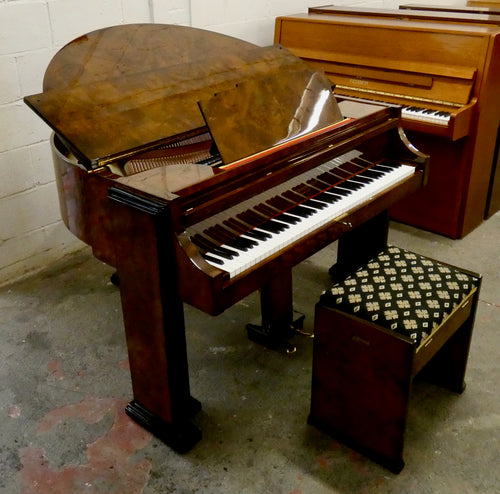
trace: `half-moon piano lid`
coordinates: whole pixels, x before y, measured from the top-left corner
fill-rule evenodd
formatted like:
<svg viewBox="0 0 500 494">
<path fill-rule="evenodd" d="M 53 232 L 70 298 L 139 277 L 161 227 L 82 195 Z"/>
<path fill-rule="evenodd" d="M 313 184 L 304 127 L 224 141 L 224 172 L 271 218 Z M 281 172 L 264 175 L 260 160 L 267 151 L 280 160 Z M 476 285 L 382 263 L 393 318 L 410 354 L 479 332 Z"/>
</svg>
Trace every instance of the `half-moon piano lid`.
<svg viewBox="0 0 500 494">
<path fill-rule="evenodd" d="M 75 39 L 59 51 L 53 58 L 46 71 L 42 93 L 25 97 L 24 101 L 50 126 L 87 169 L 97 168 L 108 163 L 177 139 L 179 135 L 196 134 L 206 126 L 197 103 L 240 82 L 264 75 L 277 78 L 303 68 L 306 64 L 279 45 L 262 48 L 247 42 L 213 32 L 182 26 L 155 24 L 134 24 L 116 26 L 95 31 Z"/>
</svg>

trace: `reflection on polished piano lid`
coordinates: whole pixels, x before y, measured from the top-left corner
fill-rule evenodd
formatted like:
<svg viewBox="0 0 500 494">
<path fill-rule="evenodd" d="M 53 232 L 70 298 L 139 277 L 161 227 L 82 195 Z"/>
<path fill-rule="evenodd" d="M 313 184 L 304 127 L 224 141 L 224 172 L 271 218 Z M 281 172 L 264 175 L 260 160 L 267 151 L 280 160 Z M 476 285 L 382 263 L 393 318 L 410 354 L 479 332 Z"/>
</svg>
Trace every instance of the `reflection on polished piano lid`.
<svg viewBox="0 0 500 494">
<path fill-rule="evenodd" d="M 208 100 L 215 94 L 234 88 L 240 82 L 264 76 L 287 83 L 286 78 L 279 75 L 303 70 L 305 63 L 279 46 L 264 48 L 233 38 L 212 32 L 180 26 L 152 24 L 117 26 L 98 30 L 76 39 L 61 49 L 52 60 L 45 74 L 43 93 L 27 96 L 24 101 L 52 127 L 64 143 L 87 169 L 92 169 L 145 150 L 177 140 L 176 136 L 204 132 L 205 123 L 197 103 L 201 100 Z"/>
<path fill-rule="evenodd" d="M 331 84 L 325 75 L 306 66 L 294 68 L 292 72 L 285 66 L 279 78 L 268 75 L 239 83 L 234 89 L 216 94 L 209 100 L 200 102 L 200 107 L 224 163 L 228 164 L 301 138 L 319 130 L 327 128 L 343 120 L 337 103 L 332 93 Z"/>
<path fill-rule="evenodd" d="M 209 166 L 197 164 L 174 164 L 151 169 L 130 176 L 117 178 L 118 182 L 131 186 L 136 189 L 167 199 L 171 198 L 170 194 L 212 177 L 214 174 L 213 168 Z"/>
</svg>

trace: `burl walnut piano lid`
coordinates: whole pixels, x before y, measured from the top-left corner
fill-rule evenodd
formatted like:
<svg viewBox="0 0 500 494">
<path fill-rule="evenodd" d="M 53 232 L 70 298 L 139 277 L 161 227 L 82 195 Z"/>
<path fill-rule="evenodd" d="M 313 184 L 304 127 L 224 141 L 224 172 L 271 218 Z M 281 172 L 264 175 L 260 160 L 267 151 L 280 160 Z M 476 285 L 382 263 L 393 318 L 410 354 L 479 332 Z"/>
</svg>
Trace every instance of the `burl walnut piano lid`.
<svg viewBox="0 0 500 494">
<path fill-rule="evenodd" d="M 304 72 L 305 63 L 280 46 L 264 48 L 220 34 L 187 27 L 156 24 L 137 24 L 111 27 L 92 32 L 74 40 L 59 51 L 48 66 L 45 76 L 42 93 L 26 97 L 25 101 L 55 132 L 86 168 L 92 169 L 143 150 L 176 140 L 176 136 L 199 133 L 206 124 L 197 103 L 202 100 L 209 101 L 214 95 L 236 87 L 238 83 L 263 77 L 281 80 L 290 87 L 290 74 Z M 303 78 L 298 77 L 297 84 L 303 84 Z"/>
</svg>

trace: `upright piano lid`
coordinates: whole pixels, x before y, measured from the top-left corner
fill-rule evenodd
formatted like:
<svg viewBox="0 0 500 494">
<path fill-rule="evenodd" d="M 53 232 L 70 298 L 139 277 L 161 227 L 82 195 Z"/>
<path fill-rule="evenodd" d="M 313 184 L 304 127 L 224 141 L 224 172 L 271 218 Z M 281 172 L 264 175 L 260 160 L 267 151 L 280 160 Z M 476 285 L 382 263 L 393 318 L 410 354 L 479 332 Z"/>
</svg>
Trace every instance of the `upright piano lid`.
<svg viewBox="0 0 500 494">
<path fill-rule="evenodd" d="M 110 27 L 92 32 L 74 40 L 56 54 L 46 70 L 43 93 L 27 96 L 24 100 L 59 136 L 65 144 L 88 169 L 95 168 L 117 159 L 171 140 L 175 140 L 176 136 L 192 133 L 206 125 L 196 102 L 232 87 L 237 83 L 267 74 L 276 75 L 288 67 L 296 69 L 305 63 L 280 46 L 262 48 L 249 43 L 216 33 L 188 27 L 156 24 L 135 24 Z"/>
<path fill-rule="evenodd" d="M 210 132 L 225 165 L 227 165 L 268 150 L 272 150 L 307 137 L 341 122 L 343 118 L 331 89 L 331 83 L 324 75 L 304 65 L 283 68 L 278 77 L 274 74 L 260 76 L 237 84 L 234 89 L 215 94 L 212 98 L 200 102 L 200 107 Z"/>
</svg>

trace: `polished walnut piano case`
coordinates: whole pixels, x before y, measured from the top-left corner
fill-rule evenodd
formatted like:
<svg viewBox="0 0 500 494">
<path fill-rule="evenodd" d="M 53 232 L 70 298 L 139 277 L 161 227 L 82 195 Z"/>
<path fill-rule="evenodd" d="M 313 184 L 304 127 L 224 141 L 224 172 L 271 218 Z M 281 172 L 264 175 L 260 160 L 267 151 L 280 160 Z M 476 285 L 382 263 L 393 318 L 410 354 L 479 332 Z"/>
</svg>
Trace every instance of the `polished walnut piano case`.
<svg viewBox="0 0 500 494">
<path fill-rule="evenodd" d="M 72 232 L 91 246 L 96 257 L 117 268 L 134 396 L 126 412 L 178 451 L 187 451 L 200 439 L 200 432 L 190 421 L 200 404 L 190 396 L 183 309 L 184 301 L 214 316 L 255 290 L 261 291 L 262 327 L 249 336 L 274 347 L 287 338 L 293 325 L 292 289 L 292 267 L 323 247 L 340 238 L 337 272 L 349 271 L 365 261 L 387 241 L 387 209 L 403 197 L 423 186 L 428 158 L 413 147 L 400 128 L 400 108 L 346 100 L 337 107 L 328 81 L 282 47 L 261 48 L 232 38 L 196 29 L 155 24 L 119 26 L 90 33 L 65 46 L 54 58 L 46 71 L 43 93 L 27 97 L 25 102 L 54 129 L 53 150 L 63 220 Z M 359 204 L 295 239 L 234 276 L 208 261 L 194 240 L 192 229 L 257 197 L 354 149 L 362 151 L 371 163 L 388 159 L 404 164 L 412 173 L 377 193 L 362 197 Z M 230 138 L 235 126 L 244 133 L 248 123 L 235 121 L 234 116 L 245 119 L 246 98 L 273 97 L 271 89 L 288 97 L 264 106 L 265 114 L 256 116 L 254 107 L 246 108 L 253 118 L 261 119 L 275 144 L 261 149 L 269 134 L 255 138 L 255 129 L 249 131 L 242 146 L 254 142 L 255 153 L 211 167 L 194 163 L 160 166 L 157 183 L 143 179 L 151 170 L 123 177 L 124 162 L 167 147 L 167 155 L 174 149 L 191 149 L 192 142 L 214 145 L 207 133 Z M 311 87 L 303 81 L 318 80 L 322 96 L 326 87 L 330 107 L 327 116 L 301 132 L 310 108 Z M 290 138 L 274 132 L 283 116 L 290 120 L 286 130 L 300 128 Z M 228 101 L 238 104 L 238 110 L 218 111 Z M 216 144 L 223 150 L 225 141 L 216 137 Z"/>
</svg>

